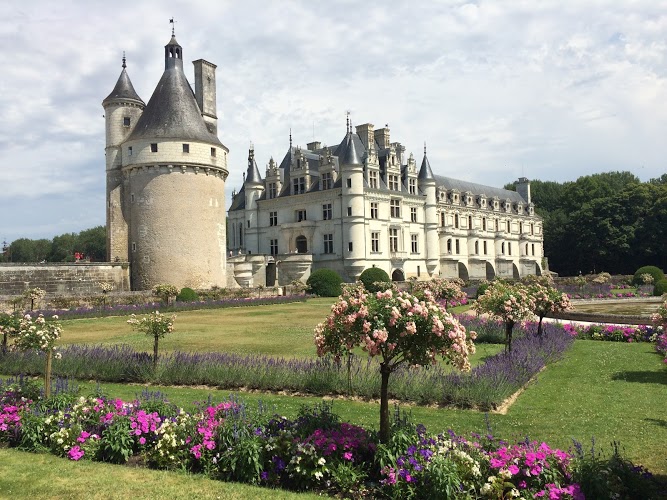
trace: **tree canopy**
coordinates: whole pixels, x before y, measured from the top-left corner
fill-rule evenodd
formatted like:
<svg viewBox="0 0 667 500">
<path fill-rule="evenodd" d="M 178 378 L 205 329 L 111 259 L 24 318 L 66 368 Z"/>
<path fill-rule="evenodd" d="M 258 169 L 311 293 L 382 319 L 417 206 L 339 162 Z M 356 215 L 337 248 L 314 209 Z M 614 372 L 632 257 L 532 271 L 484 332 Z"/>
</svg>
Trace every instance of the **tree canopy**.
<svg viewBox="0 0 667 500">
<path fill-rule="evenodd" d="M 531 181 L 531 191 L 536 213 L 544 218 L 544 247 L 550 269 L 562 275 L 584 274 L 605 271 L 615 274 L 632 274 L 640 266 L 650 264 L 667 269 L 667 175 L 643 183 L 631 172 L 609 172 L 580 177 L 574 182 Z M 513 183 L 505 188 L 515 189 Z"/>
<path fill-rule="evenodd" d="M 0 255 L 0 262 L 70 262 L 75 261 L 75 253 L 80 253 L 92 261 L 106 261 L 106 230 L 104 226 L 98 226 L 78 233 L 67 233 L 56 236 L 51 240 L 47 239 L 36 239 L 20 238 L 12 242 L 8 247 L 8 251 Z"/>
</svg>

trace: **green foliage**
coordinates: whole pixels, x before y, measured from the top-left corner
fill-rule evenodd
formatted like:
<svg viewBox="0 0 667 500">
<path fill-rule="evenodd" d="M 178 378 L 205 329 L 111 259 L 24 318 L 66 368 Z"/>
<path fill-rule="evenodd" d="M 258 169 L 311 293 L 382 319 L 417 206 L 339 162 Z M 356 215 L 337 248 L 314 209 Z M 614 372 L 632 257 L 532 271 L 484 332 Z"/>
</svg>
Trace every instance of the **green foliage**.
<svg viewBox="0 0 667 500">
<path fill-rule="evenodd" d="M 101 444 L 98 451 L 100 460 L 113 463 L 120 464 L 126 463 L 132 453 L 134 442 L 131 432 L 130 421 L 126 416 L 122 418 L 116 418 L 108 427 L 103 430 L 102 435 Z"/>
<path fill-rule="evenodd" d="M 383 269 L 374 267 L 364 270 L 360 275 L 359 279 L 368 291 L 373 293 L 386 290 L 386 284 L 391 281 L 389 276 Z"/>
<path fill-rule="evenodd" d="M 198 295 L 192 288 L 185 287 L 180 291 L 176 297 L 176 301 L 183 302 L 195 302 L 200 300 Z"/>
<path fill-rule="evenodd" d="M 653 295 L 656 296 L 660 296 L 667 293 L 667 279 L 664 279 L 657 281 L 654 286 Z"/>
<path fill-rule="evenodd" d="M 93 261 L 106 261 L 106 228 L 102 225 L 76 233 L 67 233 L 56 236 L 51 240 L 47 239 L 36 239 L 20 238 L 12 242 L 9 246 L 8 256 L 5 256 L 5 260 L 15 262 L 74 262 L 74 252 L 80 252 Z"/>
<path fill-rule="evenodd" d="M 307 280 L 308 292 L 323 297 L 338 297 L 341 293 L 341 287 L 342 279 L 338 273 L 329 269 L 318 269 L 311 274 Z"/>
<path fill-rule="evenodd" d="M 478 298 L 484 294 L 490 285 L 490 283 L 488 282 L 482 282 L 478 287 L 476 293 L 476 297 Z"/>
<path fill-rule="evenodd" d="M 637 269 L 632 279 L 632 284 L 636 285 L 640 285 L 644 284 L 642 277 L 643 274 L 650 274 L 653 278 L 654 285 L 665 278 L 664 272 L 659 268 L 655 266 L 644 266 Z"/>
</svg>

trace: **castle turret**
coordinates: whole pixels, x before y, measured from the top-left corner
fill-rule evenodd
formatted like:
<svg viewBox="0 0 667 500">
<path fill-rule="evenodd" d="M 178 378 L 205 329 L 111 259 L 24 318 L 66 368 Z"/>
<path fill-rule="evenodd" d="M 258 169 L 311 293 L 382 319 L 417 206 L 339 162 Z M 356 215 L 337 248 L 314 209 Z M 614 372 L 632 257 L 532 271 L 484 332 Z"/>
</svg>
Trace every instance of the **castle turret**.
<svg viewBox="0 0 667 500">
<path fill-rule="evenodd" d="M 366 245 L 365 236 L 364 185 L 363 162 L 362 156 L 364 149 L 363 143 L 357 134 L 352 132 L 351 126 L 348 117 L 347 132 L 336 153 L 339 161 L 342 190 L 343 247 L 344 267 L 350 278 L 356 281 L 365 267 Z"/>
<path fill-rule="evenodd" d="M 260 253 L 258 236 L 259 214 L 258 206 L 257 202 L 264 192 L 264 184 L 259 171 L 254 155 L 254 148 L 252 144 L 249 150 L 247 170 L 244 183 L 245 198 L 245 214 L 246 218 L 245 227 L 245 232 L 246 238 L 245 243 L 245 247 L 248 252 L 256 253 Z"/>
<path fill-rule="evenodd" d="M 426 194 L 425 211 L 425 219 L 424 223 L 426 239 L 426 264 L 428 272 L 432 276 L 435 274 L 439 266 L 440 253 L 438 233 L 437 201 L 436 194 L 436 181 L 431 168 L 426 152 L 426 146 L 424 146 L 424 155 L 418 176 L 418 182 L 419 188 Z"/>
<path fill-rule="evenodd" d="M 203 288 L 226 285 L 225 181 L 227 177 L 227 149 L 209 128 L 183 71 L 183 50 L 173 35 L 165 48 L 165 70 L 143 112 L 127 138 L 122 144 L 122 171 L 125 178 L 125 194 L 129 201 L 129 250 L 133 289 L 148 289 L 159 283 L 170 283 L 180 287 Z"/>
<path fill-rule="evenodd" d="M 137 94 L 128 75 L 125 55 L 123 55 L 121 73 L 113 90 L 102 102 L 104 110 L 106 138 L 106 166 L 107 188 L 106 192 L 107 228 L 107 260 L 127 262 L 129 258 L 128 253 L 128 227 L 127 200 L 123 197 L 122 154 L 121 145 L 131 132 L 139 119 L 145 107 L 145 103 Z"/>
</svg>

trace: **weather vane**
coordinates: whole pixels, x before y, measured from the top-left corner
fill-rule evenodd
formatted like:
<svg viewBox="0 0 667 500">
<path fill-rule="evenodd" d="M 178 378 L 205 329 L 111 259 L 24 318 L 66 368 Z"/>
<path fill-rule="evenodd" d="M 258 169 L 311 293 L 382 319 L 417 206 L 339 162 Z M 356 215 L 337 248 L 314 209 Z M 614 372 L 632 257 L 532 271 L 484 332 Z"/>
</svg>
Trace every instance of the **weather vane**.
<svg viewBox="0 0 667 500">
<path fill-rule="evenodd" d="M 174 17 L 172 17 L 169 21 L 170 24 L 172 24 L 172 37 L 175 37 L 175 26 L 176 20 L 175 22 Z"/>
</svg>

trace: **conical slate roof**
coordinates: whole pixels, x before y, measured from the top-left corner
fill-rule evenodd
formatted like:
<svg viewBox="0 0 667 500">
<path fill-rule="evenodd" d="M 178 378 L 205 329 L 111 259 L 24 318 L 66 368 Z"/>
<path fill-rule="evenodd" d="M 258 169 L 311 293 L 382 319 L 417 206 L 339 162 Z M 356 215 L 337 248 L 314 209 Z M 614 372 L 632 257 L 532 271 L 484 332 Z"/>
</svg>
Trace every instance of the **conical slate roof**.
<svg viewBox="0 0 667 500">
<path fill-rule="evenodd" d="M 249 152 L 247 173 L 245 183 L 262 183 L 261 177 L 254 155 L 254 149 L 250 149 Z"/>
<path fill-rule="evenodd" d="M 217 137 L 209 131 L 202 117 L 193 92 L 181 68 L 176 66 L 165 70 L 158 84 L 145 109 L 128 139 L 128 141 L 140 139 L 171 139 L 197 141 L 213 144 L 224 147 Z"/>
<path fill-rule="evenodd" d="M 125 61 L 123 61 L 123 68 L 121 73 L 113 90 L 102 102 L 103 106 L 113 100 L 121 100 L 124 102 L 132 102 L 143 106 L 145 104 L 135 91 L 125 67 Z"/>
<path fill-rule="evenodd" d="M 422 181 L 429 180 L 435 180 L 434 175 L 431 168 L 430 163 L 426 155 L 425 151 L 423 159 L 418 176 L 418 180 Z"/>
<path fill-rule="evenodd" d="M 363 144 L 357 134 L 353 133 L 348 130 L 347 134 L 337 149 L 335 155 L 338 157 L 339 165 L 361 165 L 363 162 L 360 153 L 363 154 L 364 148 Z"/>
</svg>

